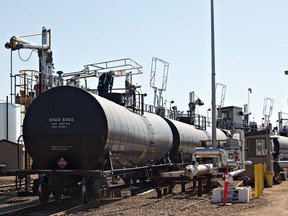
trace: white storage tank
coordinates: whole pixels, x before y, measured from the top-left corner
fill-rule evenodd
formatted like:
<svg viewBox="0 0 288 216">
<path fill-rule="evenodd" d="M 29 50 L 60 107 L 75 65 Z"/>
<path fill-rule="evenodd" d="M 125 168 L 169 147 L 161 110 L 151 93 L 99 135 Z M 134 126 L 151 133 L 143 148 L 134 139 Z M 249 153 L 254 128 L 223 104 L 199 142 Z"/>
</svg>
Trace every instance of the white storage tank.
<svg viewBox="0 0 288 216">
<path fill-rule="evenodd" d="M 18 131 L 16 118 L 16 109 L 15 105 L 8 102 L 8 103 L 2 100 L 0 102 L 0 140 L 4 139 L 13 142 L 17 142 L 17 131 Z"/>
</svg>

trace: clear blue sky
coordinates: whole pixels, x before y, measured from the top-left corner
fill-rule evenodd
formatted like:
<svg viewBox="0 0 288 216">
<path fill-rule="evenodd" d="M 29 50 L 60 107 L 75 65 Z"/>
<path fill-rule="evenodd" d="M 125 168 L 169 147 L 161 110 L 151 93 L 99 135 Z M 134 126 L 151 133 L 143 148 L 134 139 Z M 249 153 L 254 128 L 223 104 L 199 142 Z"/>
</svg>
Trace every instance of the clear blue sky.
<svg viewBox="0 0 288 216">
<path fill-rule="evenodd" d="M 194 91 L 206 104 L 198 109 L 199 113 L 206 115 L 207 109 L 211 107 L 211 63 L 210 28 L 210 0 L 156 0 L 135 1 L 129 0 L 84 0 L 80 1 L 56 0 L 45 1 L 37 0 L 14 1 L 2 0 L 0 10 L 1 23 L 0 52 L 1 61 L 0 100 L 5 100 L 6 96 L 10 94 L 10 51 L 4 48 L 4 44 L 13 36 L 41 33 L 42 27 L 50 28 L 52 32 L 52 48 L 56 70 L 67 72 L 81 70 L 86 64 L 124 58 L 131 58 L 143 66 L 144 73 L 133 81 L 142 85 L 142 92 L 148 92 L 148 102 L 152 103 L 153 97 L 153 91 L 149 86 L 152 57 L 158 57 L 170 63 L 167 90 L 165 94 L 167 101 L 174 100 L 179 109 L 188 110 L 189 92 Z M 286 87 L 288 83 L 288 76 L 283 75 L 288 66 L 288 0 L 214 0 L 215 31 L 216 82 L 227 86 L 224 106 L 236 105 L 241 107 L 248 102 L 248 88 L 253 89 L 250 98 L 252 116 L 260 125 L 265 97 L 275 99 L 271 121 L 274 126 L 279 111 L 288 112 Z M 38 59 L 35 51 L 28 62 L 21 62 L 17 50 L 13 54 L 13 74 L 22 69 L 38 69 Z M 30 51 L 21 50 L 20 53 L 23 58 L 29 57 Z M 221 96 L 216 96 L 217 104 Z"/>
</svg>

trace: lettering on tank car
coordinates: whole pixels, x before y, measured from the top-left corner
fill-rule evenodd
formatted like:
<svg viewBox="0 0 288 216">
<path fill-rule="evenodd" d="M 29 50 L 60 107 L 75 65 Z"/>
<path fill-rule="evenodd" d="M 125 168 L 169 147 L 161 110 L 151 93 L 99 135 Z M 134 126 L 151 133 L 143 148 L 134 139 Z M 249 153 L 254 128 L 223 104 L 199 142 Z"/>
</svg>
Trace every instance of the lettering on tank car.
<svg viewBox="0 0 288 216">
<path fill-rule="evenodd" d="M 53 146 L 52 144 L 51 149 L 53 151 L 66 151 L 72 149 L 72 146 Z"/>
<path fill-rule="evenodd" d="M 74 122 L 74 118 L 72 117 L 51 117 L 50 119 L 49 117 L 49 122 L 51 126 L 51 129 L 66 129 Z"/>
</svg>

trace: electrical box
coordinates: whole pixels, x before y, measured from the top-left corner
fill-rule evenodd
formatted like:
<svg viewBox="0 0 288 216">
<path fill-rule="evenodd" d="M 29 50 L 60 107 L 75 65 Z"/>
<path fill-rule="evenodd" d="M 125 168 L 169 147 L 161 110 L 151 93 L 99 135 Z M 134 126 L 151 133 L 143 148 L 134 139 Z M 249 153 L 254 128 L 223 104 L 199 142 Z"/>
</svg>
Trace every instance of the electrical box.
<svg viewBox="0 0 288 216">
<path fill-rule="evenodd" d="M 236 188 L 228 188 L 227 201 L 227 203 L 245 203 L 250 201 L 251 198 L 252 200 L 252 192 L 251 187 L 240 187 Z M 212 192 L 212 202 L 215 203 L 223 203 L 224 192 L 224 188 L 214 188 Z"/>
</svg>

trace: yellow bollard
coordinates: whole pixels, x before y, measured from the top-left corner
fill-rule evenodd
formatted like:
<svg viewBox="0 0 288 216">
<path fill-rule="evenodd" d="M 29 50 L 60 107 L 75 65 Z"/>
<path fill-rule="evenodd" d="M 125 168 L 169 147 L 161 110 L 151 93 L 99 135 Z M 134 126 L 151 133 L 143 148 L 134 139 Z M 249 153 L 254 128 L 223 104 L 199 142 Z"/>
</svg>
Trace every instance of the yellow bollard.
<svg viewBox="0 0 288 216">
<path fill-rule="evenodd" d="M 259 198 L 264 188 L 264 165 L 259 163 L 260 164 L 255 164 L 254 167 L 254 186 L 255 184 L 254 193 L 254 198 Z"/>
</svg>

